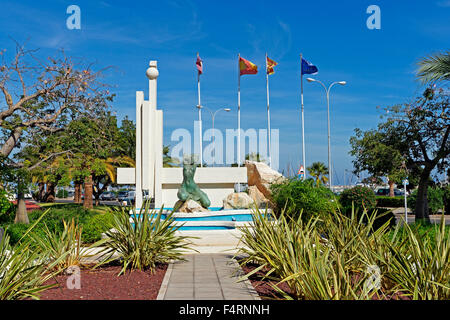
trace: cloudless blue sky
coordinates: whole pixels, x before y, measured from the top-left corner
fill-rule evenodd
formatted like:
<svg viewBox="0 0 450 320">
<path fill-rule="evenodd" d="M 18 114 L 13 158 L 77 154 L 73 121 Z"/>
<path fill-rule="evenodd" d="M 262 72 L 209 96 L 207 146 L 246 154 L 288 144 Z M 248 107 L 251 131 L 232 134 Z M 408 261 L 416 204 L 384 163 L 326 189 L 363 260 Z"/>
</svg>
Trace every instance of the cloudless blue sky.
<svg viewBox="0 0 450 320">
<path fill-rule="evenodd" d="M 96 63 L 100 67 L 115 66 L 115 70 L 107 72 L 105 82 L 115 86 L 114 91 L 117 95 L 112 107 L 120 118 L 135 119 L 135 91 L 144 91 L 147 99 L 148 85 L 145 73 L 149 60 L 158 60 L 158 108 L 164 110 L 165 144 L 171 144 L 170 135 L 175 128 L 185 128 L 192 131 L 193 121 L 197 119 L 197 91 L 195 61 L 197 51 L 204 61 L 204 73 L 202 77 L 202 104 L 214 110 L 221 107 L 231 107 L 233 111 L 216 117 L 216 127 L 222 130 L 236 127 L 237 93 L 237 53 L 259 66 L 260 73 L 241 77 L 241 128 L 267 128 L 264 53 L 279 63 L 275 74 L 270 76 L 272 128 L 280 129 L 280 169 L 286 169 L 289 164 L 297 171 L 301 158 L 300 85 L 299 53 L 320 68 L 317 77 L 327 85 L 333 81 L 346 80 L 347 86 L 333 86 L 331 94 L 331 118 L 332 160 L 335 172 L 334 183 L 343 183 L 344 169 L 352 169 L 349 140 L 356 126 L 364 130 L 376 127 L 381 111 L 376 107 L 402 103 L 423 92 L 414 75 L 417 61 L 424 55 L 450 48 L 450 0 L 401 1 L 397 0 L 382 1 L 376 0 L 332 1 L 326 0 L 304 1 L 184 1 L 180 0 L 162 1 L 20 1 L 0 0 L 0 45 L 11 55 L 15 49 L 10 37 L 27 44 L 30 48 L 40 48 L 41 57 L 52 55 L 60 48 L 64 48 L 68 55 L 85 58 Z M 325 93 L 320 84 L 304 82 L 305 130 L 307 165 L 315 161 L 327 162 L 327 119 Z M 66 7 L 76 3 L 81 9 L 81 30 L 66 29 Z M 377 4 L 381 10 L 381 30 L 369 30 L 366 26 L 367 6 Z M 209 113 L 204 113 L 204 129 L 211 127 Z"/>
</svg>

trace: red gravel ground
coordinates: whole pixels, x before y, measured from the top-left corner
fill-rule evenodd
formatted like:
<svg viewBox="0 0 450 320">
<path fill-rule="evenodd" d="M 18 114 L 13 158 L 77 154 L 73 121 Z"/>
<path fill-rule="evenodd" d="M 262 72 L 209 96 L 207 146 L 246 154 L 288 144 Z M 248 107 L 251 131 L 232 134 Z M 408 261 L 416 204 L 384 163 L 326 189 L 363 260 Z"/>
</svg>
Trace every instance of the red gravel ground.
<svg viewBox="0 0 450 320">
<path fill-rule="evenodd" d="M 46 284 L 52 284 L 57 283 L 58 287 L 49 289 L 41 293 L 41 300 L 155 300 L 157 296 L 167 268 L 167 264 L 158 265 L 153 275 L 150 271 L 128 271 L 120 276 L 117 276 L 121 270 L 121 266 L 107 266 L 93 270 L 85 269 L 81 269 L 81 289 L 68 289 L 66 285 L 67 275 L 60 275 L 47 282 Z"/>
<path fill-rule="evenodd" d="M 267 279 L 263 279 L 264 274 L 263 270 L 259 270 L 259 271 L 252 275 L 249 279 L 251 283 L 261 298 L 262 299 L 281 299 L 282 295 L 275 290 L 271 285 L 275 285 L 277 281 L 272 281 Z M 243 271 L 247 274 L 259 267 L 257 264 L 249 264 L 242 266 Z M 280 289 L 287 293 L 291 293 L 289 287 L 284 283 L 277 285 Z"/>
</svg>

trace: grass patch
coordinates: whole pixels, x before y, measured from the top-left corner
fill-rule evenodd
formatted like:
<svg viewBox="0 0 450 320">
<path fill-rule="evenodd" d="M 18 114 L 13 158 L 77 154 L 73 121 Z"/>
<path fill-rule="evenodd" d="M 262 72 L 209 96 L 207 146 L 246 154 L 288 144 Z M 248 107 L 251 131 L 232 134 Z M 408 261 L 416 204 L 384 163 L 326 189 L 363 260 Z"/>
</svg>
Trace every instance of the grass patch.
<svg viewBox="0 0 450 320">
<path fill-rule="evenodd" d="M 63 232 L 64 228 L 64 224 L 63 220 L 67 222 L 73 220 L 83 228 L 82 240 L 86 243 L 92 243 L 97 241 L 101 238 L 101 234 L 110 229 L 108 222 L 112 220 L 112 212 L 108 210 L 109 206 L 98 206 L 93 209 L 84 209 L 81 204 L 76 204 L 70 203 L 68 204 L 52 204 L 47 208 L 48 212 L 42 220 L 37 224 L 33 230 L 34 233 L 39 235 L 44 236 L 46 232 L 46 227 L 51 232 Z M 12 245 L 16 244 L 28 228 L 29 225 L 23 224 L 15 224 L 11 222 L 0 226 L 7 230 L 6 231 L 10 238 L 10 242 Z M 43 210 L 34 210 L 28 214 L 31 225 L 42 215 Z"/>
</svg>

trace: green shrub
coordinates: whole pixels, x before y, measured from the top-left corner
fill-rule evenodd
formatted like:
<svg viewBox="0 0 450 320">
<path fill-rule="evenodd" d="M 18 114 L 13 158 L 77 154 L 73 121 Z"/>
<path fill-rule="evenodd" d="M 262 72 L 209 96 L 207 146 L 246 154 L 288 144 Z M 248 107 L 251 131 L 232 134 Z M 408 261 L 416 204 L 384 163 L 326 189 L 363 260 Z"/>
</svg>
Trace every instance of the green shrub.
<svg viewBox="0 0 450 320">
<path fill-rule="evenodd" d="M 53 271 L 55 264 L 59 263 L 59 258 L 54 262 L 49 264 L 43 262 L 44 258 L 39 250 L 35 250 L 30 241 L 24 240 L 13 246 L 11 245 L 9 236 L 7 233 L 0 242 L 0 300 L 16 300 L 28 298 L 39 299 L 39 293 L 47 289 L 55 286 L 57 284 L 45 284 L 58 273 Z M 33 229 L 39 220 L 37 220 L 34 224 L 27 226 L 23 233 L 28 235 Z M 44 211 L 41 217 L 45 215 Z"/>
<path fill-rule="evenodd" d="M 93 243 L 101 239 L 101 234 L 107 231 L 112 228 L 112 224 L 114 216 L 113 212 L 108 212 L 99 214 L 93 216 L 88 220 L 84 223 L 82 236 L 82 240 L 87 243 Z"/>
<path fill-rule="evenodd" d="M 441 211 L 444 207 L 444 198 L 445 192 L 443 189 L 439 188 L 428 187 L 427 196 L 428 200 L 429 214 L 438 214 L 440 209 Z M 407 203 L 409 208 L 411 208 L 414 210 L 416 202 L 417 196 L 417 189 L 412 192 L 412 193 L 408 198 Z"/>
<path fill-rule="evenodd" d="M 376 197 L 374 193 L 370 188 L 366 187 L 358 186 L 354 187 L 343 191 L 340 196 L 339 201 L 343 208 L 343 212 L 347 214 L 351 211 L 353 205 L 356 211 L 361 212 L 365 209 L 370 210 L 376 207 Z"/>
<path fill-rule="evenodd" d="M 14 218 L 14 209 L 15 207 L 13 203 L 12 203 L 8 200 L 6 191 L 0 189 L 0 223 L 5 223 L 12 222 Z"/>
<path fill-rule="evenodd" d="M 56 197 L 59 198 L 67 198 L 68 196 L 68 191 L 63 189 L 59 189 L 56 194 Z"/>
<path fill-rule="evenodd" d="M 444 201 L 445 213 L 446 215 L 450 215 L 450 185 L 446 185 L 448 186 L 443 187 L 444 197 Z"/>
<path fill-rule="evenodd" d="M 431 245 L 436 246 L 435 240 L 437 231 L 436 224 L 428 224 L 420 221 L 409 224 L 409 228 L 425 241 L 431 241 Z M 402 240 L 406 240 L 407 236 L 407 231 L 404 225 L 402 225 L 397 232 L 397 236 Z M 446 235 L 445 236 L 445 241 L 449 235 L 450 237 L 450 226 L 446 225 L 445 228 Z M 388 236 L 391 238 L 394 236 L 395 230 L 393 229 L 389 232 Z"/>
<path fill-rule="evenodd" d="M 79 224 L 83 226 L 93 217 L 100 214 L 94 210 L 86 210 L 81 205 L 73 204 L 65 204 L 63 205 L 53 206 L 49 208 L 47 213 L 43 219 L 37 224 L 33 230 L 33 232 L 44 236 L 44 229 L 48 228 L 50 232 L 62 232 L 64 229 L 64 225 L 63 220 L 70 221 L 73 219 Z M 21 237 L 28 226 L 23 224 L 15 224 L 11 222 L 10 224 L 5 226 L 10 237 L 10 242 L 14 245 Z M 42 214 L 42 210 L 34 210 L 28 214 L 30 222 L 30 224 L 36 221 Z"/>
<path fill-rule="evenodd" d="M 449 229 L 445 225 L 444 217 L 442 216 L 441 221 L 439 225 L 427 226 L 416 224 L 411 226 L 406 224 L 401 227 L 397 226 L 393 236 L 392 234 L 388 250 L 393 253 L 392 257 L 389 262 L 389 273 L 386 275 L 389 280 L 397 284 L 401 291 L 411 296 L 416 300 L 446 300 L 450 299 L 450 265 L 449 261 L 450 253 L 450 244 Z M 430 232 L 432 228 L 434 232 Z"/>
<path fill-rule="evenodd" d="M 276 207 L 275 212 L 279 214 L 283 211 L 292 217 L 298 217 L 303 209 L 302 218 L 306 221 L 312 217 L 321 214 L 330 212 L 337 208 L 338 204 L 333 193 L 327 188 L 323 186 L 316 186 L 313 180 L 307 180 L 291 179 L 279 184 L 273 184 L 271 187 L 272 195 L 272 199 Z"/>
<path fill-rule="evenodd" d="M 21 223 L 17 223 L 19 224 L 11 224 L 7 226 L 6 227 L 6 233 L 9 237 L 9 241 L 12 245 L 16 244 L 29 227 L 29 225 Z M 35 233 L 36 231 L 36 226 L 34 229 Z"/>
<path fill-rule="evenodd" d="M 404 197 L 402 196 L 393 197 L 385 196 L 376 196 L 377 206 L 376 204 L 377 207 L 386 208 L 393 208 L 404 207 Z"/>
</svg>

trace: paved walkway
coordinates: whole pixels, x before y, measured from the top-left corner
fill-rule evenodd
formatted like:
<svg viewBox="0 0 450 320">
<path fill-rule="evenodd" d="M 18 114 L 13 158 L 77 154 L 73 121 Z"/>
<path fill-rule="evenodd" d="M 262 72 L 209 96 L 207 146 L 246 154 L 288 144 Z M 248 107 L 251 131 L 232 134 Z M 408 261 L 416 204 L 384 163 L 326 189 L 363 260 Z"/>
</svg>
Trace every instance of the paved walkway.
<svg viewBox="0 0 450 320">
<path fill-rule="evenodd" d="M 188 260 L 184 262 L 177 262 L 170 264 L 167 271 L 159 292 L 157 299 L 160 300 L 259 300 L 259 297 L 249 281 L 245 281 L 237 282 L 238 278 L 244 273 L 235 260 L 232 259 L 232 255 L 226 254 L 191 254 L 184 257 Z"/>
</svg>

